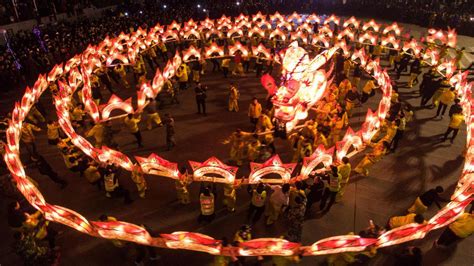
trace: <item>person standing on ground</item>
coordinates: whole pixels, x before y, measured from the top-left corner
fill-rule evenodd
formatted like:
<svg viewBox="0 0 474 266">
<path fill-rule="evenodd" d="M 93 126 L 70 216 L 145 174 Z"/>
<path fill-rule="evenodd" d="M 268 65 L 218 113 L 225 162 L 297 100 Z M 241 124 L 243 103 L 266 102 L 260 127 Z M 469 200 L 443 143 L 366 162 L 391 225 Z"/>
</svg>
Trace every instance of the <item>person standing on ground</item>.
<svg viewBox="0 0 474 266">
<path fill-rule="evenodd" d="M 95 145 L 93 145 L 97 148 L 101 148 L 103 144 L 105 138 L 104 131 L 105 133 L 103 124 L 99 122 L 96 124 L 95 125 L 94 121 L 90 121 L 91 126 L 92 126 L 90 130 L 86 132 L 86 137 L 91 137 L 93 136 L 95 140 Z"/>
<path fill-rule="evenodd" d="M 240 95 L 239 91 L 235 83 L 231 83 L 230 88 L 229 97 L 228 108 L 231 113 L 233 111 L 238 112 L 239 110 L 238 102 Z"/>
<path fill-rule="evenodd" d="M 297 196 L 294 200 L 295 201 L 295 205 L 289 210 L 288 217 L 289 222 L 288 235 L 288 240 L 293 242 L 297 242 L 297 243 L 301 242 L 301 239 L 305 214 L 306 208 L 306 200 L 304 200 L 301 196 Z"/>
<path fill-rule="evenodd" d="M 50 120 L 47 125 L 47 132 L 48 144 L 52 145 L 56 145 L 59 141 L 59 133 L 60 127 L 58 122 Z"/>
<path fill-rule="evenodd" d="M 145 198 L 145 195 L 147 188 L 148 190 L 147 185 L 146 180 L 145 180 L 143 171 L 140 166 L 141 165 L 135 164 L 133 167 L 131 175 L 132 182 L 133 181 L 137 187 L 137 189 L 140 198 Z"/>
<path fill-rule="evenodd" d="M 235 212 L 236 202 L 236 186 L 232 183 L 230 184 L 224 184 L 224 188 L 223 189 L 224 193 L 224 197 L 223 204 L 227 209 L 227 211 L 231 212 Z"/>
<path fill-rule="evenodd" d="M 119 198 L 123 197 L 124 201 L 124 204 L 129 204 L 133 202 L 130 197 L 129 191 L 121 186 L 120 186 L 117 175 L 117 171 L 115 166 L 108 166 L 108 167 L 104 169 L 103 177 L 104 181 L 104 186 L 106 193 L 106 197 L 111 198 Z"/>
<path fill-rule="evenodd" d="M 141 119 L 141 115 L 139 113 L 138 116 L 134 116 L 134 114 L 128 114 L 126 118 L 125 117 L 124 122 L 130 133 L 135 137 L 139 148 L 143 147 L 142 142 L 142 138 L 141 133 L 139 129 L 139 123 Z"/>
<path fill-rule="evenodd" d="M 202 86 L 202 84 L 198 82 L 195 88 L 195 95 L 198 112 L 196 113 L 201 114 L 201 113 L 206 116 L 206 99 L 207 97 L 206 92 L 206 88 Z"/>
<path fill-rule="evenodd" d="M 254 130 L 255 130 L 258 120 L 262 112 L 262 107 L 257 98 L 255 97 L 254 96 L 251 103 L 249 106 L 248 115 L 250 119 L 250 121 L 253 126 Z"/>
<path fill-rule="evenodd" d="M 175 186 L 177 194 L 177 198 L 179 202 L 183 205 L 186 205 L 190 203 L 190 196 L 188 188 L 188 184 L 189 184 L 191 180 L 188 176 L 188 173 L 185 167 L 181 167 L 179 178 L 175 180 Z"/>
<path fill-rule="evenodd" d="M 421 72 L 421 61 L 417 58 L 416 57 L 412 63 L 411 62 L 410 73 L 410 77 L 407 85 L 410 89 L 411 88 L 418 83 L 418 76 Z"/>
<path fill-rule="evenodd" d="M 460 103 L 460 99 L 458 98 L 457 97 L 454 101 L 454 103 L 450 108 L 448 113 L 450 118 L 453 114 L 462 112 L 462 105 Z"/>
<path fill-rule="evenodd" d="M 251 186 L 248 186 L 248 191 L 251 195 L 251 201 L 248 212 L 247 217 L 247 221 L 253 223 L 251 224 L 255 224 L 260 218 L 264 212 L 265 208 L 265 204 L 267 193 L 265 190 L 265 187 L 263 183 L 259 183 L 256 188 L 252 189 Z"/>
<path fill-rule="evenodd" d="M 405 116 L 404 112 L 400 112 L 399 115 L 399 120 L 398 118 L 399 123 L 394 136 L 390 143 L 390 150 L 391 152 L 395 152 L 398 146 L 399 141 L 403 138 L 404 133 L 406 129 L 406 126 L 407 120 Z"/>
<path fill-rule="evenodd" d="M 348 157 L 343 157 L 342 160 L 341 164 L 337 166 L 339 174 L 341 175 L 340 189 L 337 194 L 336 197 L 336 202 L 340 202 L 342 199 L 347 185 L 350 177 L 351 169 L 351 165 Z"/>
<path fill-rule="evenodd" d="M 362 69 L 359 64 L 355 64 L 355 66 L 353 74 L 353 81 L 352 83 L 354 87 L 359 88 L 359 84 L 362 76 Z"/>
<path fill-rule="evenodd" d="M 360 101 L 361 103 L 365 103 L 369 98 L 375 94 L 374 90 L 376 87 L 374 82 L 375 81 L 371 79 L 367 81 L 362 90 L 362 95 Z"/>
<path fill-rule="evenodd" d="M 281 212 L 285 210 L 289 203 L 289 198 L 290 186 L 287 182 L 282 186 L 276 185 L 271 187 L 273 191 L 274 191 L 270 197 L 269 203 L 265 212 L 265 216 L 267 217 L 266 225 L 272 225 L 278 218 Z"/>
<path fill-rule="evenodd" d="M 257 56 L 256 63 L 255 61 L 256 77 L 259 78 L 260 78 L 262 74 L 263 68 L 263 62 L 264 64 L 263 60 L 262 55 L 260 52 Z"/>
<path fill-rule="evenodd" d="M 230 65 L 231 60 L 229 58 L 225 58 L 222 60 L 221 67 L 221 68 L 223 72 L 224 78 L 227 78 L 228 76 Z"/>
<path fill-rule="evenodd" d="M 215 198 L 209 187 L 207 186 L 205 187 L 201 186 L 201 190 L 199 199 L 200 199 L 201 214 L 200 215 L 198 219 L 198 223 L 200 223 L 203 221 L 210 223 L 213 220 L 215 216 L 214 209 L 215 209 L 214 202 Z"/>
<path fill-rule="evenodd" d="M 155 99 L 153 98 L 148 98 L 149 103 L 148 104 L 146 108 L 147 114 L 146 122 L 147 130 L 152 130 L 153 127 L 153 123 L 160 127 L 162 126 L 162 121 L 157 110 L 157 104 Z"/>
<path fill-rule="evenodd" d="M 464 121 L 464 116 L 461 111 L 457 113 L 454 113 L 451 117 L 451 119 L 447 130 L 444 135 L 443 140 L 443 142 L 446 141 L 450 133 L 453 132 L 450 142 L 451 141 L 452 144 L 458 133 L 459 129 L 461 125 Z"/>
<path fill-rule="evenodd" d="M 320 205 L 320 211 L 323 213 L 327 213 L 330 209 L 334 203 L 336 199 L 336 197 L 341 188 L 341 179 L 342 179 L 341 175 L 338 170 L 338 167 L 334 166 L 331 166 L 331 171 L 329 174 L 329 180 L 324 183 L 326 187 L 323 193 Z"/>
<path fill-rule="evenodd" d="M 188 78 L 189 74 L 187 71 L 187 67 L 184 63 L 180 65 L 176 72 L 176 76 L 179 80 L 179 89 L 182 90 L 186 90 L 189 77 Z"/>
<path fill-rule="evenodd" d="M 176 146 L 175 135 L 175 130 L 174 123 L 175 125 L 174 118 L 168 113 L 166 113 L 165 116 L 164 123 L 166 127 L 166 143 L 168 152 L 171 148 Z"/>
<path fill-rule="evenodd" d="M 456 95 L 452 86 L 449 90 L 444 91 L 441 95 L 439 99 L 439 103 L 436 115 L 437 118 L 440 114 L 442 119 L 444 115 L 448 105 L 449 105 L 453 102 L 456 97 Z"/>
</svg>

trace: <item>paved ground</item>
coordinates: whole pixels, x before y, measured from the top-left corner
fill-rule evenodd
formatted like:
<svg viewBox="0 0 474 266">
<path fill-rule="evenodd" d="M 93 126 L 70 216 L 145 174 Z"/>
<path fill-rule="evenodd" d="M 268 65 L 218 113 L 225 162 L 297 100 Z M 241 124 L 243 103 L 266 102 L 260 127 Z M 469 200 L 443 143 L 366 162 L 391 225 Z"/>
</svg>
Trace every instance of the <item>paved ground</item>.
<svg viewBox="0 0 474 266">
<path fill-rule="evenodd" d="M 304 225 L 303 244 L 310 244 L 324 237 L 358 231 L 366 227 L 370 218 L 379 224 L 384 225 L 390 216 L 402 214 L 420 193 L 437 185 L 449 188 L 444 196 L 448 199 L 456 183 L 463 161 L 461 154 L 465 141 L 465 131 L 461 132 L 453 145 L 437 141 L 447 127 L 448 118 L 433 120 L 435 110 L 416 108 L 414 122 L 409 124 L 409 128 L 397 152 L 386 156 L 383 160 L 372 168 L 369 177 L 353 179 L 347 189 L 343 202 L 336 204 L 326 216 L 306 220 Z M 197 225 L 199 184 L 193 184 L 191 194 L 193 201 L 189 206 L 182 207 L 177 203 L 173 180 L 148 175 L 149 191 L 146 199 L 139 199 L 127 172 L 121 175 L 121 183 L 131 191 L 135 202 L 125 207 L 120 200 L 107 199 L 104 193 L 87 184 L 86 180 L 67 171 L 57 149 L 47 144 L 45 134 L 41 133 L 38 137 L 37 147 L 59 174 L 69 181 L 69 186 L 62 191 L 44 176 L 40 176 L 34 168 L 26 171 L 39 182 L 42 191 L 49 203 L 58 204 L 76 210 L 89 219 L 96 219 L 104 213 L 117 217 L 121 220 L 139 224 L 144 222 L 158 232 L 196 231 L 218 238 L 226 237 L 231 238 L 233 234 L 244 221 L 249 198 L 244 188 L 238 191 L 238 207 L 236 213 L 229 215 L 221 208 L 222 188 L 219 186 L 217 219 L 211 224 L 202 228 Z M 230 113 L 225 110 L 228 85 L 232 79 L 226 80 L 219 74 L 210 74 L 203 77 L 203 83 L 209 86 L 208 101 L 209 116 L 197 116 L 192 88 L 180 95 L 181 105 L 165 106 L 161 113 L 169 112 L 175 117 L 178 147 L 169 152 L 165 151 L 165 139 L 163 127 L 143 132 L 145 148 L 137 150 L 133 142 L 133 136 L 122 131 L 117 137 L 120 146 L 128 155 L 144 155 L 154 152 L 170 160 L 183 164 L 188 160 L 202 161 L 211 156 L 216 156 L 224 161 L 228 158 L 228 146 L 220 143 L 236 128 L 249 129 L 246 111 L 251 98 L 256 96 L 263 101 L 265 94 L 257 79 L 251 74 L 246 78 L 236 79 L 241 90 L 240 113 Z M 53 225 L 64 233 L 57 239 L 62 252 L 62 265 L 133 265 L 133 253 L 130 249 L 118 250 L 108 241 L 87 236 L 59 225 Z M 429 234 L 426 239 L 410 243 L 421 247 L 425 255 L 424 265 L 472 265 L 474 261 L 474 238 L 467 238 L 454 249 L 445 251 L 431 249 L 432 242 L 441 232 L 437 231 Z M 161 261 L 146 265 L 188 265 L 192 263 L 203 266 L 213 261 L 211 256 L 195 252 L 164 250 L 157 250 L 162 257 Z M 0 219 L 0 230 L 5 240 L 0 243 L 0 265 L 17 265 L 19 261 L 10 248 L 11 236 L 5 220 Z M 254 237 L 272 236 L 277 237 L 285 232 L 285 221 L 281 221 L 273 227 L 267 229 L 261 221 L 254 229 Z M 392 254 L 396 248 L 381 249 L 378 256 L 369 263 L 373 265 L 394 265 Z M 368 106 L 374 107 L 379 100 L 379 96 L 371 99 L 368 104 L 357 109 L 351 123 L 357 129 L 363 120 Z M 402 87 L 400 97 L 417 108 L 419 100 L 416 88 L 410 90 Z M 290 147 L 284 140 L 277 140 L 277 150 L 284 162 L 291 159 Z M 325 257 L 312 257 L 302 260 L 303 265 L 314 265 L 323 261 Z M 460 38 L 465 46 L 474 46 L 474 39 Z M 43 102 L 54 117 L 53 107 L 46 98 Z M 243 176 L 249 170 L 244 168 L 237 175 Z M 426 216 L 431 217 L 437 210 L 431 209 Z M 353 165 L 360 160 L 358 156 L 352 159 Z M 2 198 L 2 206 L 10 200 Z M 131 92 L 123 92 L 119 96 L 126 96 Z M 4 215 L 6 209 L 2 207 L 0 215 Z M 406 81 L 406 76 L 402 76 L 402 81 Z"/>
</svg>

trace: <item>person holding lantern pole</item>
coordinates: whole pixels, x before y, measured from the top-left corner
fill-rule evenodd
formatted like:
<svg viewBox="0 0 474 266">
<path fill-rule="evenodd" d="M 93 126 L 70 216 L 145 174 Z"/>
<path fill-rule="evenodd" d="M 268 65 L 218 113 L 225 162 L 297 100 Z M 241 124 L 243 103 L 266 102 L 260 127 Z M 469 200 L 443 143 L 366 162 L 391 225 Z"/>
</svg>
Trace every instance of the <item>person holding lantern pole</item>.
<svg viewBox="0 0 474 266">
<path fill-rule="evenodd" d="M 132 88 L 127 80 L 125 67 L 123 65 L 119 64 L 114 67 L 114 73 L 120 77 L 120 79 L 123 83 L 126 89 L 127 87 L 127 89 Z"/>
<path fill-rule="evenodd" d="M 166 142 L 168 152 L 171 149 L 176 146 L 175 133 L 175 126 L 174 128 L 175 123 L 174 118 L 168 113 L 165 114 L 164 124 L 166 127 Z"/>
<path fill-rule="evenodd" d="M 267 192 L 265 191 L 265 187 L 263 183 L 258 183 L 257 187 L 253 189 L 251 188 L 253 187 L 249 186 L 248 185 L 247 190 L 251 196 L 251 201 L 248 212 L 247 217 L 247 221 L 253 223 L 251 224 L 255 224 L 261 217 L 264 212 L 265 208 L 265 204 L 267 196 Z"/>
<path fill-rule="evenodd" d="M 97 148 L 101 148 L 105 138 L 105 131 L 104 126 L 103 124 L 99 122 L 100 123 L 95 124 L 94 121 L 90 121 L 90 123 L 92 127 L 86 134 L 86 137 L 91 137 L 93 136 L 95 140 L 95 145 L 93 145 Z"/>
<path fill-rule="evenodd" d="M 421 72 L 421 61 L 417 58 L 415 58 L 410 67 L 410 77 L 407 86 L 410 88 L 414 87 L 412 86 L 418 84 L 418 76 Z"/>
<path fill-rule="evenodd" d="M 179 89 L 182 90 L 186 90 L 189 76 L 188 78 L 189 72 L 188 74 L 186 63 L 185 65 L 184 63 L 180 65 L 176 72 L 176 76 L 179 80 Z"/>
<path fill-rule="evenodd" d="M 221 63 L 221 68 L 223 72 L 224 78 L 227 78 L 228 76 L 230 65 L 231 60 L 228 58 L 224 58 Z"/>
<path fill-rule="evenodd" d="M 350 177 L 351 171 L 351 165 L 348 157 L 343 157 L 341 162 L 337 167 L 339 172 L 341 176 L 340 189 L 337 194 L 336 197 L 336 202 L 340 202 L 342 199 Z"/>
<path fill-rule="evenodd" d="M 133 167 L 132 171 L 131 176 L 132 181 L 136 184 L 137 188 L 140 198 L 145 198 L 145 195 L 147 188 L 148 190 L 147 185 L 146 180 L 145 180 L 143 171 L 140 166 L 141 165 L 135 164 Z"/>
<path fill-rule="evenodd" d="M 320 205 L 320 211 L 323 213 L 327 213 L 335 202 L 336 201 L 336 197 L 339 192 L 341 188 L 341 183 L 342 177 L 337 166 L 333 165 L 332 164 L 331 169 L 327 179 L 324 183 L 325 185 L 325 189 L 323 193 Z"/>
<path fill-rule="evenodd" d="M 281 212 L 285 211 L 289 203 L 289 196 L 290 186 L 287 182 L 281 186 L 277 185 L 270 187 L 273 191 L 270 197 L 269 203 L 265 211 L 265 215 L 267 218 L 266 225 L 272 225 L 278 218 Z"/>
<path fill-rule="evenodd" d="M 180 173 L 179 178 L 175 180 L 175 186 L 177 194 L 177 198 L 179 202 L 183 205 L 186 205 L 190 203 L 190 196 L 188 188 L 188 184 L 190 183 L 191 179 L 185 167 L 182 167 Z"/>
<path fill-rule="evenodd" d="M 234 162 L 238 165 L 242 165 L 243 161 L 244 157 L 245 159 L 244 149 L 247 139 L 249 139 L 252 135 L 253 134 L 248 132 L 244 132 L 240 129 L 237 129 L 230 137 L 223 141 L 223 144 L 229 144 L 231 145 L 230 154 L 230 160 Z"/>
<path fill-rule="evenodd" d="M 130 198 L 129 191 L 121 186 L 120 186 L 117 175 L 117 171 L 115 166 L 109 166 L 104 169 L 103 170 L 103 174 L 104 186 L 106 193 L 106 197 L 110 198 L 114 198 L 121 197 L 124 199 L 124 204 L 129 204 L 133 202 L 134 201 Z"/>
<path fill-rule="evenodd" d="M 142 142 L 142 138 L 141 133 L 139 127 L 139 123 L 141 119 L 141 115 L 140 114 L 136 115 L 132 114 L 128 114 L 126 118 L 125 116 L 124 122 L 126 126 L 130 132 L 135 137 L 139 148 L 143 147 Z"/>
<path fill-rule="evenodd" d="M 236 202 L 236 186 L 233 184 L 224 184 L 224 198 L 223 203 L 229 212 L 235 212 Z"/>
<path fill-rule="evenodd" d="M 149 103 L 148 104 L 146 108 L 147 114 L 146 122 L 147 130 L 152 130 L 153 126 L 153 124 L 155 124 L 159 127 L 162 127 L 163 125 L 162 121 L 157 110 L 156 104 L 157 106 L 156 100 L 153 98 L 148 98 Z"/>
<path fill-rule="evenodd" d="M 435 242 L 435 246 L 447 247 L 459 241 L 468 237 L 474 233 L 474 206 L 471 202 L 471 207 L 469 212 L 465 212 L 459 216 L 456 220 L 447 227 L 446 228 L 441 235 Z"/>
</svg>

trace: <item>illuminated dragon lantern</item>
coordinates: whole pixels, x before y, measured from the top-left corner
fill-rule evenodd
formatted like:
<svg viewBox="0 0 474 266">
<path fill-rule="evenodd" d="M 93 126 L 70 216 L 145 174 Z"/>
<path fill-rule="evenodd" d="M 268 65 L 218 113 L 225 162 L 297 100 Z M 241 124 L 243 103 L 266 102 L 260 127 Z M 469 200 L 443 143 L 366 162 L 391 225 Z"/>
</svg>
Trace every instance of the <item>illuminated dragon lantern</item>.
<svg viewBox="0 0 474 266">
<path fill-rule="evenodd" d="M 338 48 L 332 48 L 323 52 L 311 60 L 306 50 L 298 46 L 298 42 L 294 42 L 285 50 L 282 60 L 282 80 L 281 85 L 277 88 L 275 81 L 269 74 L 262 77 L 262 85 L 266 88 L 270 95 L 274 95 L 272 99 L 275 109 L 275 117 L 286 124 L 287 131 L 290 131 L 299 121 L 304 119 L 308 116 L 308 112 L 324 95 L 332 80 L 327 81 L 332 72 L 332 63 L 328 71 L 321 68 L 330 60 Z"/>
</svg>

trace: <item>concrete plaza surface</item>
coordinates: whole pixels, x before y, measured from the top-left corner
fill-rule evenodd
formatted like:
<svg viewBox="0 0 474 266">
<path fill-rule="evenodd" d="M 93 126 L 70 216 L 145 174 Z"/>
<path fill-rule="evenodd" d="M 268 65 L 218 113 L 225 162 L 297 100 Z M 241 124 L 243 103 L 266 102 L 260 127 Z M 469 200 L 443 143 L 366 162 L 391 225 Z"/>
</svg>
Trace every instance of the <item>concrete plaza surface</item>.
<svg viewBox="0 0 474 266">
<path fill-rule="evenodd" d="M 400 82 L 400 99 L 415 106 L 414 121 L 410 123 L 397 151 L 386 156 L 370 170 L 370 176 L 351 179 L 342 202 L 334 205 L 329 213 L 322 217 L 313 216 L 304 222 L 303 244 L 308 245 L 326 237 L 360 231 L 366 227 L 370 218 L 380 225 L 385 225 L 389 217 L 403 214 L 419 194 L 438 185 L 445 186 L 444 198 L 449 198 L 460 174 L 463 162 L 462 152 L 465 144 L 465 129 L 462 130 L 453 144 L 438 141 L 447 127 L 450 118 L 434 119 L 435 109 L 419 109 L 418 85 L 411 89 L 403 87 L 408 77 L 402 75 Z M 63 191 L 46 177 L 41 175 L 34 169 L 28 168 L 27 173 L 39 183 L 40 189 L 48 202 L 75 210 L 91 220 L 97 220 L 101 214 L 108 214 L 121 220 L 138 224 L 146 224 L 156 232 L 169 233 L 176 231 L 190 231 L 203 233 L 219 239 L 223 237 L 232 238 L 234 233 L 245 221 L 250 198 L 244 187 L 238 191 L 237 200 L 238 207 L 236 213 L 228 214 L 222 207 L 222 186 L 218 187 L 216 219 L 210 225 L 198 226 L 197 219 L 200 211 L 198 199 L 199 183 L 191 184 L 191 204 L 182 207 L 177 201 L 173 180 L 155 176 L 146 176 L 149 189 L 145 199 L 140 199 L 128 173 L 123 171 L 120 177 L 121 184 L 132 192 L 134 203 L 124 206 L 121 199 L 107 199 L 103 192 L 88 184 L 86 180 L 68 171 L 57 148 L 47 144 L 44 130 L 38 136 L 37 142 L 38 150 L 61 176 L 70 183 Z M 169 160 L 189 167 L 186 160 L 203 161 L 213 155 L 227 163 L 229 147 L 221 142 L 237 128 L 251 130 L 246 113 L 249 104 L 254 95 L 263 103 L 266 93 L 253 73 L 249 73 L 248 77 L 224 79 L 221 73 L 208 73 L 202 79 L 202 83 L 209 87 L 207 103 L 208 116 L 196 115 L 193 86 L 180 93 L 180 105 L 166 105 L 160 112 L 161 116 L 168 111 L 175 118 L 177 147 L 170 151 L 165 150 L 165 128 L 157 128 L 147 132 L 142 124 L 143 148 L 137 149 L 132 135 L 123 130 L 115 137 L 121 148 L 128 155 L 145 156 L 153 152 Z M 117 249 L 108 240 L 94 238 L 55 223 L 53 227 L 62 232 L 57 239 L 61 252 L 61 265 L 133 265 L 133 249 Z M 474 237 L 467 238 L 451 250 L 432 249 L 432 243 L 443 230 L 438 230 L 427 235 L 425 239 L 407 243 L 422 247 L 425 265 L 472 265 L 474 261 Z M 153 262 L 147 260 L 146 265 L 209 265 L 214 257 L 203 253 L 177 250 L 157 249 L 161 259 Z M 0 243 L 0 265 L 17 265 L 21 262 L 12 249 L 12 234 L 8 227 L 6 219 L 0 219 L 0 231 L 4 239 Z M 286 232 L 286 221 L 282 218 L 274 227 L 265 227 L 262 220 L 253 228 L 253 237 L 278 237 Z M 231 113 L 226 110 L 228 91 L 230 81 L 235 81 L 239 87 L 241 95 L 239 112 Z M 381 96 L 378 94 L 356 110 L 349 124 L 357 130 L 364 119 L 368 107 L 375 109 Z M 391 247 L 378 250 L 378 255 L 370 261 L 370 265 L 393 265 L 393 253 L 401 247 Z M 292 151 L 287 141 L 276 139 L 277 152 L 285 163 L 291 161 Z M 324 261 L 326 257 L 305 257 L 300 265 L 315 265 Z M 459 36 L 459 46 L 465 46 L 468 50 L 474 47 L 474 38 Z M 48 96 L 41 100 L 48 111 L 48 117 L 56 119 L 54 109 Z M 11 200 L 2 198 L 1 216 L 6 217 L 5 206 Z M 240 178 L 248 173 L 248 166 L 243 166 L 236 175 Z M 117 94 L 122 97 L 130 96 L 133 91 L 121 91 Z M 353 168 L 362 157 L 358 155 L 351 159 Z M 429 210 L 425 217 L 429 218 L 437 212 L 435 207 Z M 413 32 L 419 32 L 418 28 L 410 26 Z M 271 265 L 271 261 L 267 259 L 264 265 Z M 116 123 L 115 128 L 119 129 L 121 125 Z M 472 59 L 470 54 L 465 63 Z M 249 264 L 255 259 L 248 259 Z"/>
</svg>

